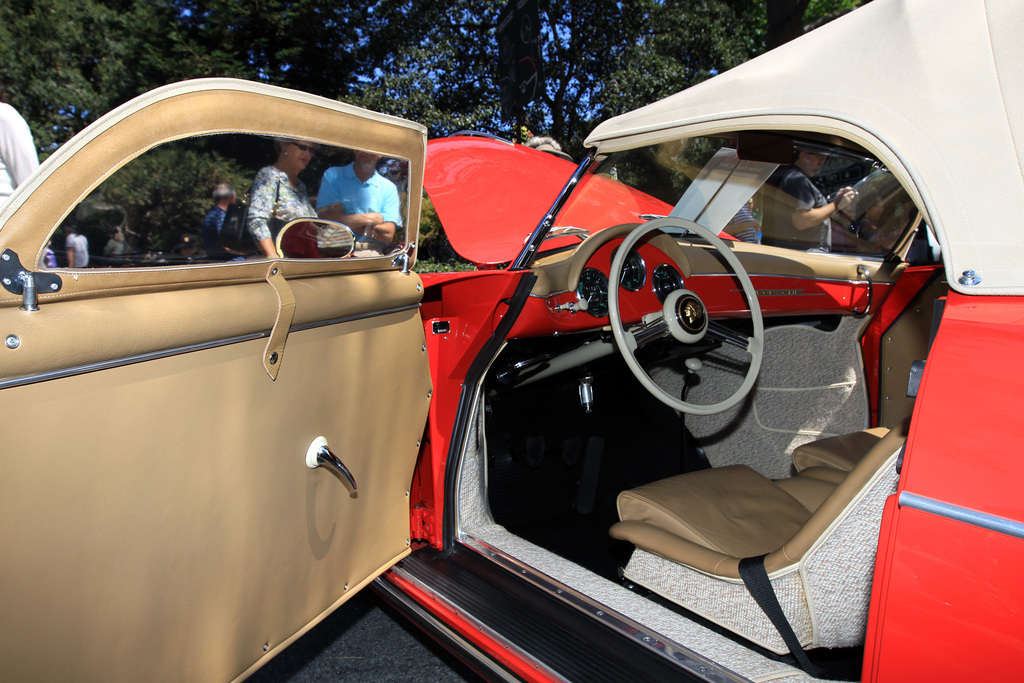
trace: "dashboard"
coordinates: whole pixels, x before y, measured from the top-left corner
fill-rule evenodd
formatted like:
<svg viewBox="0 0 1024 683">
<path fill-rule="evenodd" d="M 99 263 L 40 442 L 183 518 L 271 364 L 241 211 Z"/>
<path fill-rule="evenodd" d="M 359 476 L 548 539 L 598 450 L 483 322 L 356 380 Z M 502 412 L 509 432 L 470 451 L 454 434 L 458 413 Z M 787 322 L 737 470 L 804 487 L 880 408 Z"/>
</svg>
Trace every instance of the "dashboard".
<svg viewBox="0 0 1024 683">
<path fill-rule="evenodd" d="M 737 242 L 730 246 L 741 259 L 758 291 L 762 313 L 768 316 L 842 314 L 865 309 L 873 287 L 876 298 L 884 295 L 890 275 L 879 265 L 870 264 L 876 279 L 873 283 L 860 277 L 857 269 L 865 266 L 866 261 Z M 613 255 L 635 224 L 618 226 L 595 233 L 573 249 L 559 250 L 539 256 L 530 271 L 536 278 L 530 298 L 513 328 L 512 337 L 531 337 L 597 330 L 608 326 L 608 287 Z M 660 308 L 670 292 L 684 287 L 698 294 L 712 317 L 720 319 L 749 317 L 749 307 L 733 274 L 713 248 L 679 241 L 664 233 L 653 233 L 641 241 L 627 259 L 618 283 L 619 302 L 624 324 L 631 325 Z"/>
<path fill-rule="evenodd" d="M 612 259 L 625 237 L 636 225 L 622 225 L 595 233 L 573 250 L 544 255 L 535 262 L 532 271 L 537 277 L 531 298 L 516 326 L 516 332 L 527 336 L 546 333 L 561 333 L 596 329 L 608 325 L 608 288 Z M 619 301 L 625 324 L 630 324 L 638 321 L 645 315 L 660 309 L 662 303 L 673 290 L 683 288 L 691 270 L 685 251 L 675 239 L 665 234 L 657 233 L 645 238 L 628 256 L 619 281 Z"/>
</svg>

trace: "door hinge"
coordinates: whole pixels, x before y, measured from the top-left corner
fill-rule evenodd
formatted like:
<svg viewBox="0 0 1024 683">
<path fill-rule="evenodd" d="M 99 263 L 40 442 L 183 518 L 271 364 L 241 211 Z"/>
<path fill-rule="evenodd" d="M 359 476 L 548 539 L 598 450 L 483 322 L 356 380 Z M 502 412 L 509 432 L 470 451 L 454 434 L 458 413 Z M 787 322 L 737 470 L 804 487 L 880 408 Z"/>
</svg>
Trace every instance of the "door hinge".
<svg viewBox="0 0 1024 683">
<path fill-rule="evenodd" d="M 429 508 L 422 502 L 412 507 L 411 512 L 411 539 L 430 539 L 435 521 L 435 515 L 432 509 Z"/>
</svg>

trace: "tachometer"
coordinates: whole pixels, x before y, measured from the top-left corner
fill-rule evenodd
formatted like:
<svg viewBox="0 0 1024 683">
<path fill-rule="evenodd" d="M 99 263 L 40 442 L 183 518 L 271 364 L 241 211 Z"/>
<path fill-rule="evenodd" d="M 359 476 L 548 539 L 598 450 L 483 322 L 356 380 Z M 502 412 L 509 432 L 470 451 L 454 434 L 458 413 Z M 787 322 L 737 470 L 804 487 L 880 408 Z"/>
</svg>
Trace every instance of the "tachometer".
<svg viewBox="0 0 1024 683">
<path fill-rule="evenodd" d="M 582 271 L 576 291 L 578 298 L 582 301 L 586 301 L 587 305 L 586 312 L 595 317 L 602 317 L 608 315 L 608 300 L 607 296 L 608 284 L 608 279 L 601 271 L 588 267 Z"/>
<path fill-rule="evenodd" d="M 680 273 L 673 267 L 666 264 L 662 264 L 655 269 L 652 275 L 652 281 L 655 293 L 659 300 L 663 302 L 672 291 L 684 288 L 684 282 Z"/>
<path fill-rule="evenodd" d="M 631 292 L 636 292 L 641 290 L 646 282 L 646 266 L 642 258 L 637 251 L 633 251 L 627 257 L 625 261 L 619 283 L 622 288 Z"/>
</svg>

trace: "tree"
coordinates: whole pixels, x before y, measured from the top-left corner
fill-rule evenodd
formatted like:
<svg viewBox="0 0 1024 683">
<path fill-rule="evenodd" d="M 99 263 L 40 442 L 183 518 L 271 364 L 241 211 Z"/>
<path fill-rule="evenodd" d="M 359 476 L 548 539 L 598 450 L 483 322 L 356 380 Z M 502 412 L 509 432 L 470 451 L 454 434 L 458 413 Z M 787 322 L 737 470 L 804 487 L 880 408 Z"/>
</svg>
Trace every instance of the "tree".
<svg viewBox="0 0 1024 683">
<path fill-rule="evenodd" d="M 358 47 L 369 9 L 355 3 L 340 3 L 329 0 L 260 0 L 242 3 L 231 0 L 168 0 L 167 5 L 176 17 L 172 22 L 176 33 L 168 47 L 174 52 L 174 60 L 161 66 L 167 74 L 179 77 L 233 76 L 280 85 L 332 98 L 348 94 L 353 84 L 352 75 L 356 72 Z"/>
<path fill-rule="evenodd" d="M 597 121 L 691 85 L 756 54 L 762 13 L 756 0 L 540 0 L 541 46 L 546 81 L 543 93 L 525 111 L 526 124 L 534 133 L 552 135 L 577 156 L 582 152 L 582 140 Z M 470 127 L 512 138 L 513 122 L 501 119 L 496 22 L 505 0 L 442 2 L 438 0 L 382 0 L 373 6 L 363 30 L 365 37 L 359 60 L 363 66 L 352 95 L 343 100 L 425 123 L 434 137 Z"/>
<path fill-rule="evenodd" d="M 122 8 L 90 0 L 71 2 L 56 0 L 13 0 L 0 6 L 0 76 L 11 85 L 12 103 L 30 123 L 36 143 L 44 156 L 96 118 L 121 102 L 131 89 L 128 56 L 131 38 L 125 26 L 131 17 L 118 11 Z"/>
<path fill-rule="evenodd" d="M 809 28 L 813 29 L 871 0 L 767 0 L 767 19 L 766 48 L 770 50 L 803 34 Z"/>
<path fill-rule="evenodd" d="M 725 2 L 710 0 L 669 0 L 663 3 L 652 3 L 646 31 L 640 34 L 635 45 L 631 47 L 621 69 L 614 73 L 606 88 L 606 113 L 611 115 L 621 114 L 687 88 L 741 63 L 760 53 L 763 43 L 763 10 L 760 4 L 752 0 Z"/>
<path fill-rule="evenodd" d="M 363 39 L 359 49 L 360 70 L 354 74 L 353 94 L 342 99 L 367 108 L 423 122 L 434 136 L 448 134 L 463 129 L 477 129 L 501 133 L 496 44 L 494 39 L 495 21 L 505 0 L 457 0 L 450 2 L 435 0 L 381 0 L 373 5 L 366 22 L 361 28 Z"/>
<path fill-rule="evenodd" d="M 11 85 L 13 103 L 29 122 L 42 157 L 103 114 L 135 96 L 165 84 L 191 78 L 229 76 L 282 85 L 334 98 L 348 94 L 353 87 L 366 8 L 322 0 L 260 0 L 243 4 L 227 0 L 10 0 L 0 4 L 0 77 Z"/>
</svg>

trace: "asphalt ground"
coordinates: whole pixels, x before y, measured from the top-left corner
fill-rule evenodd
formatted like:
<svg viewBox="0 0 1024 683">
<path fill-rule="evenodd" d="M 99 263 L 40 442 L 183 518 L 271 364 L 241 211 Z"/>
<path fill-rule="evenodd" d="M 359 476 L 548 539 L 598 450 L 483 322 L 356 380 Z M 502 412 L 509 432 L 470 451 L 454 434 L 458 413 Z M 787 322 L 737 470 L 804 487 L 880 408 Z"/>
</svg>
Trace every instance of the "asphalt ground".
<svg viewBox="0 0 1024 683">
<path fill-rule="evenodd" d="M 354 681 L 430 683 L 477 683 L 481 680 L 474 672 L 395 611 L 368 588 L 352 598 L 331 615 L 277 656 L 247 681 L 258 683 L 308 683 L 326 681 Z"/>
</svg>

